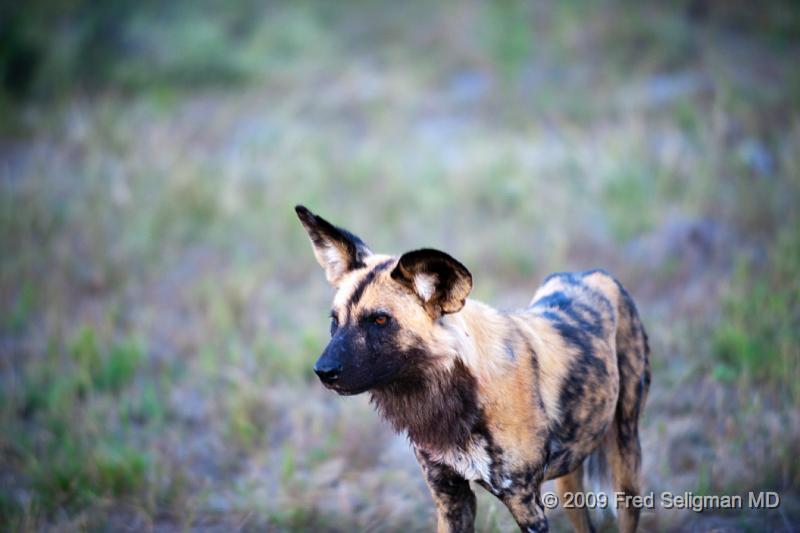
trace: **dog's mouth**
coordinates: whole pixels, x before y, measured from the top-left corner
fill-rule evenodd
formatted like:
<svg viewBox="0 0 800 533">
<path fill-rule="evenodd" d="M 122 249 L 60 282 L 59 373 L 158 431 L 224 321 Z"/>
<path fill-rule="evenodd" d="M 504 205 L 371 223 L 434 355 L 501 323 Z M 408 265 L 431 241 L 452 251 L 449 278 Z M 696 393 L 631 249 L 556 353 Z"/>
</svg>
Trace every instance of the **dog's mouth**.
<svg viewBox="0 0 800 533">
<path fill-rule="evenodd" d="M 360 394 L 367 391 L 369 388 L 348 388 L 335 384 L 322 384 L 327 388 L 335 392 L 341 396 L 351 396 Z"/>
<path fill-rule="evenodd" d="M 366 384 L 355 385 L 345 385 L 339 380 L 328 383 L 322 380 L 319 381 L 328 389 L 333 391 L 342 396 L 352 396 L 364 393 L 368 391 L 380 388 L 394 380 L 394 374 L 390 372 L 388 373 L 383 373 L 377 376 L 372 377 Z"/>
</svg>

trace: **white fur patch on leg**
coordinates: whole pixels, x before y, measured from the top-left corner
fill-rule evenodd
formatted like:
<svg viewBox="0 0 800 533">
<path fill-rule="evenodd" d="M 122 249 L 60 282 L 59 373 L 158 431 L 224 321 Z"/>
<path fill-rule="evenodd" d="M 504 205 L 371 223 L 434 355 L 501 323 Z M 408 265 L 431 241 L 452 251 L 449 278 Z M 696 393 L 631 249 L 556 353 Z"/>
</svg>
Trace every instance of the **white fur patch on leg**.
<svg viewBox="0 0 800 533">
<path fill-rule="evenodd" d="M 485 447 L 485 441 L 482 439 L 475 441 L 465 450 L 454 448 L 444 451 L 431 453 L 432 460 L 447 464 L 466 479 L 475 481 L 481 480 L 487 483 L 491 484 L 491 476 L 490 467 L 491 461 Z"/>
</svg>

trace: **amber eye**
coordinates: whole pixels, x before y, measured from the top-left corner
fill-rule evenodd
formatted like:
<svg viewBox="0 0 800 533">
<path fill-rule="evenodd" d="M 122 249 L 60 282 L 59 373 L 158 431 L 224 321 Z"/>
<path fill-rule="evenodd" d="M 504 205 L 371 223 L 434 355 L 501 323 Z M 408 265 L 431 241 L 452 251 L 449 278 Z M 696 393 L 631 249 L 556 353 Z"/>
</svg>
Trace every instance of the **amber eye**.
<svg viewBox="0 0 800 533">
<path fill-rule="evenodd" d="M 385 325 L 388 321 L 388 317 L 385 315 L 380 314 L 374 317 L 373 322 L 377 325 L 381 326 Z"/>
</svg>

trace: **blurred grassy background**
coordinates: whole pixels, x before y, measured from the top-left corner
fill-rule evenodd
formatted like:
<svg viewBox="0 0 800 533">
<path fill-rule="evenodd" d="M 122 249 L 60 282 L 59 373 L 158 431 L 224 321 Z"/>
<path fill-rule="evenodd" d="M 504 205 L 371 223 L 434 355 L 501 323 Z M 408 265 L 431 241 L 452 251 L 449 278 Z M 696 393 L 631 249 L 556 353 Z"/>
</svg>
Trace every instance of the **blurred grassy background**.
<svg viewBox="0 0 800 533">
<path fill-rule="evenodd" d="M 790 0 L 755 6 L 745 0 L 669 2 L 311 2 L 63 0 L 2 5 L 0 21 L 0 530 L 67 529 L 430 530 L 434 509 L 404 438 L 392 435 L 363 398 L 335 398 L 312 379 L 310 366 L 326 342 L 327 312 L 331 295 L 291 207 L 301 202 L 363 237 L 375 250 L 398 253 L 419 246 L 441 247 L 468 264 L 475 277 L 475 297 L 503 307 L 523 306 L 547 272 L 601 266 L 613 271 L 635 296 L 651 336 L 654 370 L 652 395 L 643 422 L 645 485 L 649 490 L 711 494 L 778 489 L 784 498 L 780 511 L 691 512 L 657 510 L 643 515 L 644 530 L 797 528 L 800 514 L 800 219 L 800 8 Z M 480 490 L 479 531 L 508 531 L 513 523 L 501 505 Z M 558 510 L 550 521 L 557 532 L 568 527 Z M 608 529 L 614 521 L 606 514 L 595 520 Z"/>
</svg>

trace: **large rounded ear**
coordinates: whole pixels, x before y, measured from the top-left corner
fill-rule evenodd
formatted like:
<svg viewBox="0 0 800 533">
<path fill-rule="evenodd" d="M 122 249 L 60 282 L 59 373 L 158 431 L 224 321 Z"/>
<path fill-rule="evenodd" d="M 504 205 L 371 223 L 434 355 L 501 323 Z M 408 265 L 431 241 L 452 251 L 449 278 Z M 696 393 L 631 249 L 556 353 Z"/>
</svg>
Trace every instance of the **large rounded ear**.
<svg viewBox="0 0 800 533">
<path fill-rule="evenodd" d="M 364 260 L 372 253 L 362 240 L 348 231 L 337 227 L 298 204 L 294 209 L 307 232 L 317 261 L 325 270 L 327 280 L 334 286 L 338 286 L 345 274 L 355 269 L 365 266 Z"/>
<path fill-rule="evenodd" d="M 432 249 L 421 249 L 403 254 L 391 274 L 392 278 L 412 290 L 422 301 L 429 314 L 435 319 L 443 314 L 454 313 L 462 309 L 472 288 L 472 277 L 467 268 L 458 261 L 446 253 Z"/>
</svg>

